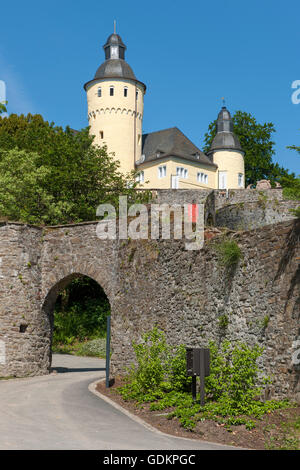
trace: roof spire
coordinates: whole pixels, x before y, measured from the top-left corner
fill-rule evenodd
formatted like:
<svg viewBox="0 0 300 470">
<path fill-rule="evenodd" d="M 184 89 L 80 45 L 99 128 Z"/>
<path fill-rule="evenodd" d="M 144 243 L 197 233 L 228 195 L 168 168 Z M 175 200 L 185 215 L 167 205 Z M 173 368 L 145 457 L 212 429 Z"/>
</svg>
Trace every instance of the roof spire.
<svg viewBox="0 0 300 470">
<path fill-rule="evenodd" d="M 225 107 L 225 98 L 223 97 L 221 98 L 222 100 L 223 107 Z"/>
<path fill-rule="evenodd" d="M 114 20 L 114 34 L 116 34 L 116 20 Z"/>
</svg>

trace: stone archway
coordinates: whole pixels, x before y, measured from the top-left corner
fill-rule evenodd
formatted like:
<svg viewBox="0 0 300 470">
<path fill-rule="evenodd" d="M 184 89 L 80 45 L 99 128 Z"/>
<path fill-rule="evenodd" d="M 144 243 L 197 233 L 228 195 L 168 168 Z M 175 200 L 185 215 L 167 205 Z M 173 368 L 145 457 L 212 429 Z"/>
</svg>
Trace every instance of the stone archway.
<svg viewBox="0 0 300 470">
<path fill-rule="evenodd" d="M 100 284 L 97 280 L 80 272 L 75 272 L 66 276 L 60 280 L 54 285 L 50 289 L 44 300 L 42 307 L 42 316 L 44 327 L 44 334 L 46 339 L 45 344 L 45 348 L 44 357 L 48 358 L 47 370 L 50 371 L 52 362 L 52 345 L 54 322 L 54 311 L 55 305 L 59 295 L 73 280 L 81 278 L 85 278 L 90 279 L 96 282 L 98 286 L 102 288 L 111 306 L 109 298 L 104 288 Z"/>
</svg>

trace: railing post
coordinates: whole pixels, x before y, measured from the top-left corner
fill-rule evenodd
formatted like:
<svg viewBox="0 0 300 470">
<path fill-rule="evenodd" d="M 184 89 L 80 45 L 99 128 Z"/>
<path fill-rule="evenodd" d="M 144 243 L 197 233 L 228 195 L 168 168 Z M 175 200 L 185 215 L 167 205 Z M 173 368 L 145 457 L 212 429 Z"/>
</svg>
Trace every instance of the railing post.
<svg viewBox="0 0 300 470">
<path fill-rule="evenodd" d="M 111 316 L 108 316 L 107 319 L 107 327 L 106 346 L 106 388 L 109 388 L 110 384 L 110 341 L 111 321 Z"/>
</svg>

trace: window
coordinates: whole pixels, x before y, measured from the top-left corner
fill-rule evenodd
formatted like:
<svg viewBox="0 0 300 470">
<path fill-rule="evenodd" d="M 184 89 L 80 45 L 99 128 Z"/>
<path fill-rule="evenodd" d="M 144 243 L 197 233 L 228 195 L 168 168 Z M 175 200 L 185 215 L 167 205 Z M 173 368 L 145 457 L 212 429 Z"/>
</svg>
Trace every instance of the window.
<svg viewBox="0 0 300 470">
<path fill-rule="evenodd" d="M 114 96 L 114 87 L 112 86 L 110 86 L 110 96 Z"/>
<path fill-rule="evenodd" d="M 136 100 L 138 100 L 138 91 L 136 91 Z"/>
<path fill-rule="evenodd" d="M 158 178 L 162 178 L 166 176 L 166 167 L 165 165 L 163 166 L 159 166 L 158 169 Z"/>
<path fill-rule="evenodd" d="M 103 131 L 99 131 L 100 140 L 101 139 L 105 138 L 104 137 L 104 132 Z"/>
<path fill-rule="evenodd" d="M 140 171 L 136 177 L 136 181 L 139 183 L 144 183 L 144 171 Z"/>
<path fill-rule="evenodd" d="M 238 185 L 239 187 L 243 187 L 244 186 L 243 179 L 243 175 L 244 174 L 240 173 L 238 175 Z"/>
<path fill-rule="evenodd" d="M 188 170 L 183 167 L 177 167 L 176 170 L 176 176 L 178 176 L 185 179 L 188 178 Z"/>
<path fill-rule="evenodd" d="M 197 175 L 197 181 L 201 183 L 208 184 L 208 175 L 202 172 L 198 172 Z"/>
<path fill-rule="evenodd" d="M 101 87 L 99 87 L 98 90 L 98 97 L 101 97 L 102 95 Z"/>
<path fill-rule="evenodd" d="M 127 97 L 128 95 L 128 88 L 126 87 L 124 87 L 124 97 Z"/>
</svg>

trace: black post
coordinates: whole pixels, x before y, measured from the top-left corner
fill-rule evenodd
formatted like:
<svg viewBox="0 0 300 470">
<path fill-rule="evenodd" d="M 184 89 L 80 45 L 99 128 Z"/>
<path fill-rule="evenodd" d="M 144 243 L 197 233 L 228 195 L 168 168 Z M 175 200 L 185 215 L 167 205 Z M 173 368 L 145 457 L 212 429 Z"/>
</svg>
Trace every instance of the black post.
<svg viewBox="0 0 300 470">
<path fill-rule="evenodd" d="M 204 406 L 205 386 L 205 349 L 200 349 L 200 402 L 201 406 Z"/>
<path fill-rule="evenodd" d="M 107 327 L 106 346 L 106 388 L 109 388 L 110 384 L 109 382 L 110 372 L 110 338 L 111 322 L 111 318 L 109 315 L 107 318 Z"/>
<path fill-rule="evenodd" d="M 193 375 L 192 378 L 192 395 L 193 401 L 196 401 L 196 375 Z"/>
</svg>

